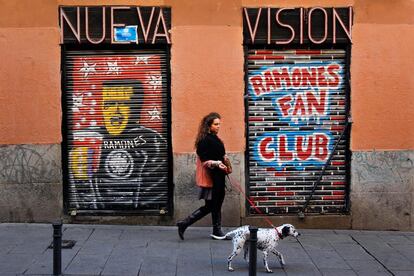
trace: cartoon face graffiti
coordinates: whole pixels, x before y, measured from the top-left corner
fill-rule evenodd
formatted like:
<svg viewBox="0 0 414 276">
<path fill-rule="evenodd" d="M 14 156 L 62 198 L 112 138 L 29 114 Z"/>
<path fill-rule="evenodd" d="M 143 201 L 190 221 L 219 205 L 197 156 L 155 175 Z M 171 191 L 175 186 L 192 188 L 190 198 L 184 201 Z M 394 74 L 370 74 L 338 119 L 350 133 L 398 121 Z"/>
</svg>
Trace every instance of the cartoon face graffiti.
<svg viewBox="0 0 414 276">
<path fill-rule="evenodd" d="M 133 93 L 133 87 L 123 86 L 103 86 L 103 111 L 104 123 L 107 130 L 110 135 L 118 135 L 122 133 L 126 127 L 129 120 L 130 114 L 130 100 Z"/>
</svg>

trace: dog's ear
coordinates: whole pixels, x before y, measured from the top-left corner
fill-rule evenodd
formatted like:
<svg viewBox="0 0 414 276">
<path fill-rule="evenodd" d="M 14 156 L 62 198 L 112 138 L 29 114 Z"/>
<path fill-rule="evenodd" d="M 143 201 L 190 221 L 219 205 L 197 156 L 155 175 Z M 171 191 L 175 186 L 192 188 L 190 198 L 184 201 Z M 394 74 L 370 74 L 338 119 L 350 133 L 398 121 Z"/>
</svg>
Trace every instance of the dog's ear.
<svg viewBox="0 0 414 276">
<path fill-rule="evenodd" d="M 289 236 L 290 230 L 290 226 L 284 226 L 282 229 L 282 236 L 285 237 Z"/>
</svg>

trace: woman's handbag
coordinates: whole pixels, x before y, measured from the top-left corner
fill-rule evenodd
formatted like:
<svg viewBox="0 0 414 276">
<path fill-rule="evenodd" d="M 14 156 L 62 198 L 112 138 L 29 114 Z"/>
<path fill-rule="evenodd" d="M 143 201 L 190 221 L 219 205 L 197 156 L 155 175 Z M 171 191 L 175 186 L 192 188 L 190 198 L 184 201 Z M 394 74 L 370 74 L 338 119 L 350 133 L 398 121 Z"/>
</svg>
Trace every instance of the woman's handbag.
<svg viewBox="0 0 414 276">
<path fill-rule="evenodd" d="M 210 171 L 206 165 L 202 162 L 198 156 L 197 155 L 196 166 L 196 182 L 197 186 L 204 188 L 212 188 L 213 186 L 213 182 L 210 173 Z"/>
</svg>

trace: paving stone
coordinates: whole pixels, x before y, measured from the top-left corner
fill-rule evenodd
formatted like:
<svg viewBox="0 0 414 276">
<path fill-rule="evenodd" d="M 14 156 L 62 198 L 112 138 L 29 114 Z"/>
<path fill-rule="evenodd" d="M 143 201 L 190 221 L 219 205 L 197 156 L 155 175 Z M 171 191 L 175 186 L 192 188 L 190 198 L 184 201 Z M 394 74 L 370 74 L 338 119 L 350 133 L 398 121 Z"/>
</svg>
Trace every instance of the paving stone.
<svg viewBox="0 0 414 276">
<path fill-rule="evenodd" d="M 360 244 L 364 246 L 376 247 L 377 246 L 379 247 L 383 247 L 384 243 L 384 241 L 376 235 L 360 234 L 356 234 L 358 235 L 352 235 L 352 238 Z"/>
<path fill-rule="evenodd" d="M 414 242 L 414 236 L 406 235 L 407 238 L 412 242 Z"/>
<path fill-rule="evenodd" d="M 31 254 L 6 254 L 8 255 L 3 255 L 0 260 L 0 275 L 10 274 L 14 273 L 15 274 L 23 273 L 34 261 L 36 256 L 35 256 Z"/>
<path fill-rule="evenodd" d="M 148 244 L 147 250 L 147 254 L 150 256 L 159 257 L 167 257 L 176 258 L 178 254 L 178 247 L 176 243 L 164 241 L 150 241 Z"/>
<path fill-rule="evenodd" d="M 39 255 L 46 251 L 49 245 L 51 244 L 52 240 L 36 239 L 37 240 L 30 241 L 26 241 L 23 243 L 17 245 L 10 250 L 9 253 L 14 254 L 37 254 Z"/>
<path fill-rule="evenodd" d="M 145 240 L 120 240 L 119 242 L 114 245 L 113 252 L 115 251 L 116 253 L 117 251 L 124 252 L 130 252 L 134 253 L 135 252 L 139 252 L 145 250 L 148 246 L 148 244 L 149 242 Z"/>
<path fill-rule="evenodd" d="M 397 250 L 389 245 L 376 235 L 377 236 L 369 236 L 369 235 L 365 237 L 359 236 L 355 238 L 368 252 L 385 266 L 390 269 L 409 270 L 414 270 L 414 263 L 410 259 L 406 257 Z"/>
<path fill-rule="evenodd" d="M 212 276 L 213 272 L 210 258 L 202 258 L 191 256 L 187 256 L 183 257 L 179 257 L 177 261 L 177 275 L 189 275 Z"/>
<path fill-rule="evenodd" d="M 192 249 L 188 248 L 182 249 L 184 248 L 180 248 L 177 253 L 178 254 L 178 258 L 185 258 L 189 256 L 190 256 L 196 259 L 206 259 L 210 260 L 211 258 L 211 252 L 209 247 L 203 246 L 197 249 L 195 248 Z"/>
<path fill-rule="evenodd" d="M 213 272 L 214 275 L 222 273 L 228 273 L 227 256 L 223 258 L 216 257 L 212 257 L 211 261 Z M 245 276 L 249 269 L 249 264 L 241 257 L 235 257 L 232 262 L 232 266 L 235 270 L 235 272 L 240 273 L 244 273 Z M 262 264 L 261 267 L 258 261 L 257 267 L 257 271 L 264 269 Z"/>
<path fill-rule="evenodd" d="M 335 250 L 343 259 L 348 260 L 373 260 L 373 257 L 366 252 L 362 247 L 357 244 L 334 244 L 333 246 Z"/>
<path fill-rule="evenodd" d="M 401 254 L 412 262 L 414 262 L 414 244 L 391 244 L 391 247 L 396 250 Z"/>
<path fill-rule="evenodd" d="M 346 270 L 350 268 L 344 260 L 336 251 L 332 250 L 311 250 L 313 251 L 308 251 L 308 254 L 316 266 L 320 269 L 325 268 L 329 269 L 330 268 L 342 269 Z"/>
<path fill-rule="evenodd" d="M 87 229 L 89 228 L 69 227 L 64 227 L 62 234 L 62 239 L 67 240 L 74 240 L 78 243 L 76 244 L 82 244 L 89 238 L 93 231 L 93 229 L 91 228 Z"/>
<path fill-rule="evenodd" d="M 329 243 L 334 244 L 343 244 L 343 243 L 347 244 L 351 243 L 355 243 L 355 242 L 350 235 L 346 234 L 334 233 L 336 234 L 328 234 L 323 236 Z"/>
<path fill-rule="evenodd" d="M 106 262 L 109 257 L 108 255 L 105 256 L 93 254 L 93 255 L 80 254 L 80 252 L 66 268 L 63 272 L 64 274 L 93 275 L 99 275 L 103 270 Z"/>
<path fill-rule="evenodd" d="M 53 249 L 48 249 L 35 261 L 33 262 L 25 273 L 26 274 L 31 274 L 35 275 L 44 274 L 53 274 Z M 66 268 L 76 255 L 81 248 L 75 245 L 72 249 L 62 249 L 62 258 L 61 262 L 62 268 L 62 272 Z"/>
<path fill-rule="evenodd" d="M 140 269 L 139 274 L 141 276 L 151 276 L 155 275 L 159 276 L 176 275 L 177 263 L 177 258 L 163 257 L 146 256 L 144 259 Z"/>
<path fill-rule="evenodd" d="M 95 229 L 91 235 L 88 240 L 96 240 L 100 241 L 102 240 L 106 241 L 111 240 L 119 240 L 120 237 L 123 231 L 124 230 L 118 229 L 101 229 L 97 228 L 99 229 Z"/>
<path fill-rule="evenodd" d="M 130 252 L 126 251 L 124 252 L 117 252 L 116 254 L 112 254 L 108 259 L 101 275 L 117 275 L 130 276 L 128 275 L 134 276 L 138 275 L 141 266 L 146 252 Z M 128 254 L 124 253 L 128 252 Z"/>
<path fill-rule="evenodd" d="M 332 249 L 332 245 L 322 236 L 317 237 L 315 236 L 309 237 L 311 236 L 303 237 L 301 236 L 300 240 L 299 241 L 306 250 L 330 250 Z"/>
<path fill-rule="evenodd" d="M 150 235 L 152 231 L 145 231 L 137 229 L 127 229 L 122 232 L 119 238 L 119 240 L 139 240 L 141 241 L 149 239 Z M 157 235 L 153 235 L 154 238 Z M 142 238 L 145 237 L 145 239 Z"/>
<path fill-rule="evenodd" d="M 347 263 L 353 270 L 358 271 L 376 271 L 380 272 L 382 271 L 386 271 L 386 269 L 378 262 L 374 260 L 346 260 Z"/>
<path fill-rule="evenodd" d="M 11 251 L 17 246 L 13 240 L 9 240 L 9 239 L 7 240 L 0 240 L 0 259 L 3 254 L 7 254 Z"/>
<path fill-rule="evenodd" d="M 342 229 L 334 229 L 333 232 L 339 234 L 349 235 L 353 234 L 357 234 L 361 232 L 360 230 L 356 230 Z"/>
<path fill-rule="evenodd" d="M 63 239 L 76 240 L 76 245 L 71 249 L 62 249 L 62 270 L 67 275 L 145 275 L 184 275 L 229 276 L 227 269 L 227 258 L 232 250 L 232 243 L 228 240 L 218 241 L 210 239 L 211 227 L 190 227 L 186 232 L 184 241 L 179 239 L 176 227 L 161 227 L 114 225 L 65 225 L 63 229 Z M 282 269 L 276 256 L 269 256 L 268 262 L 275 275 L 414 275 L 414 233 L 407 232 L 334 230 L 304 230 L 299 239 L 285 239 L 279 243 L 278 250 L 285 256 L 286 266 Z M 52 242 L 52 228 L 50 224 L 0 224 L 0 275 L 51 275 L 53 267 L 53 251 L 45 248 Z M 249 266 L 242 253 L 232 261 L 236 271 L 230 275 L 248 275 Z M 260 250 L 257 255 L 257 275 L 267 275 L 262 260 L 262 255 Z"/>
<path fill-rule="evenodd" d="M 110 255 L 116 244 L 116 242 L 109 240 L 110 241 L 98 240 L 99 241 L 88 240 L 82 247 L 80 250 L 80 254 L 89 255 L 94 255 L 92 254 L 101 255 Z"/>
<path fill-rule="evenodd" d="M 320 270 L 323 276 L 355 276 L 357 275 L 353 270 L 337 269 L 330 268 L 330 269 L 325 268 Z"/>
<path fill-rule="evenodd" d="M 289 276 L 310 275 L 321 275 L 321 273 L 318 269 L 310 259 L 296 259 L 296 258 L 286 262 L 286 264 L 284 268 L 285 273 Z"/>
<path fill-rule="evenodd" d="M 414 263 L 409 260 L 402 255 L 395 251 L 391 252 L 388 252 L 388 254 L 379 254 L 373 253 L 380 262 L 390 270 L 401 270 L 414 271 Z"/>
<path fill-rule="evenodd" d="M 218 256 L 216 255 L 222 256 L 226 256 L 226 258 L 232 252 L 233 248 L 231 241 L 212 241 L 214 242 L 210 242 L 210 246 L 212 254 L 212 256 Z"/>
<path fill-rule="evenodd" d="M 280 243 L 277 248 L 278 251 L 282 253 L 287 260 L 296 259 L 304 259 L 309 258 L 308 254 L 304 250 L 302 246 L 298 243 L 290 243 L 288 244 L 284 243 Z"/>
<path fill-rule="evenodd" d="M 335 230 L 327 229 L 300 229 L 300 233 L 303 235 L 310 235 L 323 236 L 327 234 L 331 234 L 335 233 Z"/>
<path fill-rule="evenodd" d="M 390 233 L 382 233 L 377 236 L 381 239 L 381 240 L 388 244 L 413 244 L 414 246 L 414 241 L 410 240 L 409 238 L 405 236 L 400 234 Z"/>
<path fill-rule="evenodd" d="M 356 271 L 357 275 L 362 276 L 388 276 L 392 275 L 392 274 L 386 271 L 375 271 L 367 270 L 369 271 L 364 270 L 362 271 Z"/>
<path fill-rule="evenodd" d="M 383 231 L 367 230 L 363 230 L 359 231 L 359 234 L 363 235 L 374 236 L 382 234 L 386 232 L 389 233 L 394 232 L 392 231 Z"/>
<path fill-rule="evenodd" d="M 407 271 L 392 270 L 392 273 L 396 276 L 410 276 L 414 275 L 414 271 L 413 270 Z"/>
</svg>

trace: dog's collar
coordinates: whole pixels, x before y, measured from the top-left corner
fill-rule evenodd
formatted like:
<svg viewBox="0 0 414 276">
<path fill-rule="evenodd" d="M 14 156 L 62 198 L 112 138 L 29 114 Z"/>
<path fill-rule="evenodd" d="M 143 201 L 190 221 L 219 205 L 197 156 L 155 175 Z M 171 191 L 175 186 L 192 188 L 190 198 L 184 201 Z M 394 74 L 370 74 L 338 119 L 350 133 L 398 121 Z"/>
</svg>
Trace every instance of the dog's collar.
<svg viewBox="0 0 414 276">
<path fill-rule="evenodd" d="M 278 229 L 275 227 L 275 229 L 278 235 L 279 239 L 283 239 L 284 238 L 282 234 L 283 233 L 280 233 Z"/>
</svg>

